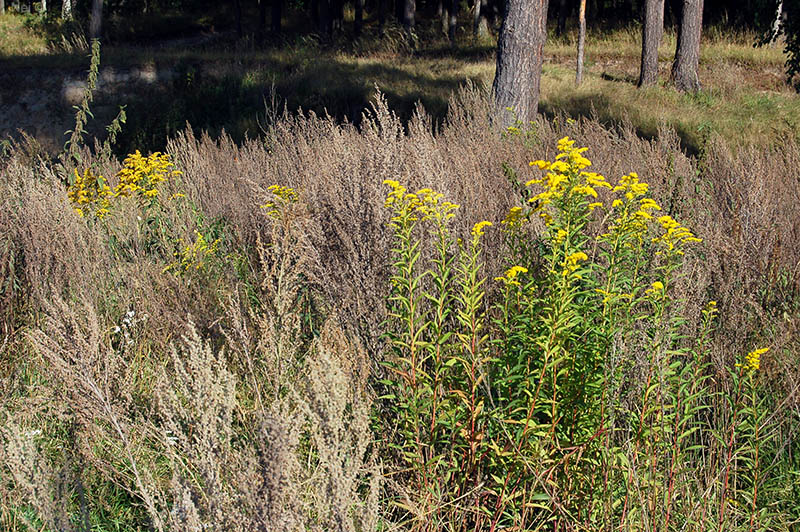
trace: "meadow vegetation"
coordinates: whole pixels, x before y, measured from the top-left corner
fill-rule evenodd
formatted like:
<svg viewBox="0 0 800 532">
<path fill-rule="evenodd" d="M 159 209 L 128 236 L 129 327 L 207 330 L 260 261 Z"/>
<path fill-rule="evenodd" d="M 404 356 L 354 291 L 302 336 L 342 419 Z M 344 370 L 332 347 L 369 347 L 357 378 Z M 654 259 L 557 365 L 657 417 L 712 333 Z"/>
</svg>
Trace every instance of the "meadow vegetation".
<svg viewBox="0 0 800 532">
<path fill-rule="evenodd" d="M 48 154 L 32 136 L 4 144 L 0 153 L 0 465 L 0 527 L 4 530 L 329 530 L 358 532 L 404 530 L 655 530 L 778 531 L 800 527 L 800 248 L 800 147 L 795 141 L 796 96 L 781 80 L 783 54 L 775 48 L 751 48 L 752 36 L 708 33 L 700 68 L 705 90 L 689 97 L 661 86 L 638 92 L 633 85 L 639 53 L 634 29 L 589 36 L 585 84 L 573 87 L 573 43 L 568 36 L 547 44 L 541 119 L 499 130 L 483 85 L 492 75 L 492 45 L 464 42 L 453 51 L 433 44 L 412 53 L 393 40 L 324 44 L 310 39 L 272 48 L 212 44 L 198 50 L 110 47 L 104 65 L 181 60 L 185 68 L 169 88 L 154 88 L 96 139 L 86 133 L 92 94 L 88 89 L 69 140 L 59 155 Z M 79 38 L 46 41 L 29 23 L 0 38 L 0 51 L 13 70 L 31 55 L 39 62 L 84 61 L 85 43 Z M 289 105 L 263 105 L 264 88 L 273 82 Z M 219 135 L 213 128 L 243 114 L 247 125 Z M 202 105 L 228 101 L 219 117 L 203 114 Z M 665 64 L 675 43 L 668 34 L 661 53 Z M 148 105 L 174 122 L 155 122 Z M 25 20 L 0 15 L 0 26 Z"/>
<path fill-rule="evenodd" d="M 133 153 L 124 160 L 80 146 L 54 163 L 26 144 L 16 144 L 2 157 L 0 269 L 2 342 L 0 519 L 5 530 L 108 530 L 434 530 L 556 529 L 561 530 L 786 530 L 798 524 L 800 258 L 797 168 L 800 150 L 791 140 L 773 148 L 737 147 L 712 134 L 700 158 L 688 157 L 670 127 L 645 140 L 629 125 L 610 130 L 594 120 L 547 119 L 497 132 L 484 91 L 468 86 L 453 95 L 446 120 L 438 128 L 420 106 L 407 124 L 397 117 L 379 93 L 358 127 L 311 114 L 276 116 L 260 138 L 239 143 L 186 130 L 171 140 L 163 153 Z"/>
</svg>

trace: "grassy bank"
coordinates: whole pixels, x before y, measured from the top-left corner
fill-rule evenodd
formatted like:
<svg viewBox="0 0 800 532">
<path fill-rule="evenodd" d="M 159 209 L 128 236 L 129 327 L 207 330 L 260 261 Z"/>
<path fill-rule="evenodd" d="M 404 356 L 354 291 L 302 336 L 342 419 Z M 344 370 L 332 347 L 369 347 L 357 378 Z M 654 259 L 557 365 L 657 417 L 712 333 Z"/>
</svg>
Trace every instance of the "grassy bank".
<svg viewBox="0 0 800 532">
<path fill-rule="evenodd" d="M 293 111 L 300 108 L 358 123 L 376 85 L 382 89 L 393 108 L 404 120 L 411 117 L 417 100 L 439 121 L 445 116 L 450 93 L 469 79 L 479 86 L 492 82 L 494 70 L 494 43 L 474 43 L 469 35 L 461 34 L 457 46 L 451 49 L 433 27 L 420 27 L 420 47 L 412 54 L 406 49 L 399 29 L 391 27 L 381 38 L 370 25 L 363 39 L 323 44 L 317 37 L 292 33 L 291 26 L 282 41 L 261 49 L 250 40 L 235 42 L 229 33 L 206 33 L 198 45 L 182 46 L 182 36 L 171 41 L 168 34 L 127 45 L 122 37 L 103 49 L 103 66 L 121 68 L 148 66 L 160 71 L 170 70 L 169 82 L 137 89 L 123 101 L 109 94 L 103 104 L 128 104 L 132 121 L 121 139 L 120 155 L 138 147 L 163 148 L 167 138 L 181 130 L 187 121 L 216 135 L 223 129 L 240 141 L 246 134 L 257 135 L 265 114 L 265 102 L 275 101 Z M 662 124 L 676 129 L 686 150 L 693 154 L 701 153 L 712 133 L 720 135 L 733 145 L 770 145 L 797 133 L 800 105 L 792 88 L 784 82 L 783 65 L 785 58 L 779 46 L 752 48 L 756 35 L 725 32 L 715 28 L 705 29 L 700 68 L 703 90 L 695 95 L 680 95 L 665 85 L 675 46 L 675 35 L 668 32 L 660 49 L 662 85 L 646 90 L 636 90 L 640 52 L 639 29 L 590 33 L 587 42 L 585 83 L 574 87 L 574 34 L 549 41 L 545 49 L 541 109 L 547 116 L 594 117 L 609 127 L 627 121 L 643 136 L 653 138 Z M 0 42 L 0 54 L 10 70 L 37 68 L 50 70 L 67 67 L 77 72 L 86 68 L 85 51 L 66 51 L 58 38 L 66 29 L 51 30 L 50 38 L 20 17 L 6 16 L 1 19 L 7 31 Z"/>
</svg>

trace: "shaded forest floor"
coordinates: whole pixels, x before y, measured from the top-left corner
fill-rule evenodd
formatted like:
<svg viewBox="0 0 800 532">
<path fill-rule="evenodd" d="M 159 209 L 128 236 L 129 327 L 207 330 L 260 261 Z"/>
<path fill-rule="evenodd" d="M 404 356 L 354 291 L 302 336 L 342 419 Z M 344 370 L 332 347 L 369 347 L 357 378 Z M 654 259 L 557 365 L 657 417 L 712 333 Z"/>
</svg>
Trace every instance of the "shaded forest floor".
<svg viewBox="0 0 800 532">
<path fill-rule="evenodd" d="M 401 118 L 409 118 L 418 101 L 438 121 L 445 117 L 451 92 L 468 81 L 487 88 L 494 76 L 494 41 L 476 41 L 468 34 L 465 19 L 457 45 L 452 48 L 436 27 L 419 27 L 419 46 L 410 50 L 399 27 L 388 26 L 381 37 L 368 23 L 364 37 L 323 44 L 317 36 L 289 33 L 265 46 L 257 46 L 252 38 L 237 40 L 234 34 L 196 21 L 177 21 L 170 39 L 151 26 L 148 33 L 129 27 L 127 37 L 107 45 L 102 52 L 100 81 L 96 104 L 95 135 L 116 113 L 119 105 L 127 105 L 128 121 L 119 142 L 120 154 L 136 149 L 159 149 L 188 123 L 217 135 L 223 129 L 237 139 L 257 135 L 265 120 L 277 109 L 304 109 L 359 123 L 378 86 Z M 693 95 L 676 94 L 666 83 L 675 46 L 675 35 L 668 32 L 660 49 L 661 85 L 647 90 L 636 89 L 640 52 L 640 30 L 634 27 L 606 32 L 589 32 L 584 83 L 577 88 L 574 82 L 575 32 L 550 38 L 545 50 L 541 110 L 546 116 L 592 117 L 607 125 L 628 121 L 643 137 L 652 138 L 663 124 L 675 128 L 687 153 L 699 153 L 714 132 L 734 144 L 770 144 L 795 134 L 800 126 L 800 102 L 783 74 L 784 55 L 780 46 L 753 48 L 754 35 L 711 28 L 705 31 L 700 68 L 703 91 Z M 19 128 L 34 136 L 50 152 L 62 145 L 61 133 L 72 126 L 72 107 L 82 91 L 88 63 L 84 42 L 67 28 L 43 24 L 33 19 L 7 15 L 0 18 L 0 135 L 16 135 Z M 138 41 L 129 40 L 138 31 Z"/>
</svg>

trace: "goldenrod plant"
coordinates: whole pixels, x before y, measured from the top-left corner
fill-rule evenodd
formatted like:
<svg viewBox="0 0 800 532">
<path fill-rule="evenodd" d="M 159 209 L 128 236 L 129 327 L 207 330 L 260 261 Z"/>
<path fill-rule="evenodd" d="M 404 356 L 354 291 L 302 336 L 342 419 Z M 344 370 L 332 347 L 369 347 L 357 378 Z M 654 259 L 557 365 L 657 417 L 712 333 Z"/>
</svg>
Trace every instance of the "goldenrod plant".
<svg viewBox="0 0 800 532">
<path fill-rule="evenodd" d="M 488 310 L 481 238 L 492 224 L 480 221 L 456 248 L 439 215 L 430 214 L 442 197 L 426 188 L 412 194 L 396 180 L 386 181 L 394 240 L 388 336 L 392 348 L 386 364 L 393 376 L 382 382 L 389 388 L 383 398 L 394 415 L 385 425 L 396 429 L 386 442 L 402 456 L 408 491 L 396 502 L 414 529 L 438 528 L 443 523 L 452 530 L 547 529 L 655 530 L 764 528 L 770 512 L 758 499 L 759 477 L 764 467 L 760 448 L 769 422 L 755 392 L 759 358 L 767 349 L 754 350 L 731 375 L 735 392 L 726 398 L 731 416 L 722 432 L 710 420 L 718 392 L 713 392 L 709 357 L 718 309 L 714 301 L 707 303 L 693 341 L 686 339 L 685 302 L 673 295 L 684 257 L 703 241 L 670 215 L 649 195 L 649 186 L 633 171 L 613 183 L 590 169 L 591 162 L 571 138 L 561 138 L 554 161 L 535 160 L 524 204 L 512 207 L 500 227 L 509 252 L 508 269 L 494 278 L 500 300 Z M 519 244 L 536 217 L 544 223 L 537 246 Z M 603 228 L 592 237 L 588 225 L 599 223 Z"/>
</svg>

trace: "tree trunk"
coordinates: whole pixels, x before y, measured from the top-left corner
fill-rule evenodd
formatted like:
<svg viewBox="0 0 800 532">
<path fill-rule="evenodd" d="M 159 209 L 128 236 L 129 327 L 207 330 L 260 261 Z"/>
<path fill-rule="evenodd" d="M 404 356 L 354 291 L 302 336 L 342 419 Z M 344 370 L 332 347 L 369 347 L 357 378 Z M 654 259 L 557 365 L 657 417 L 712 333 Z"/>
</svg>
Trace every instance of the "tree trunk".
<svg viewBox="0 0 800 532">
<path fill-rule="evenodd" d="M 72 11 L 72 0 L 62 0 L 62 19 L 67 20 L 71 20 L 73 16 Z"/>
<path fill-rule="evenodd" d="M 784 13 L 783 10 L 783 0 L 780 0 L 777 7 L 776 17 L 773 23 L 771 36 L 770 43 L 771 46 L 775 44 L 781 32 L 782 22 Z"/>
<path fill-rule="evenodd" d="M 0 0 L 0 14 L 4 14 L 5 10 L 4 0 Z"/>
<path fill-rule="evenodd" d="M 702 25 L 703 0 L 684 0 L 680 21 L 676 53 L 672 68 L 672 81 L 676 89 L 682 92 L 698 92 L 701 87 L 697 71 L 698 71 Z"/>
<path fill-rule="evenodd" d="M 409 36 L 415 25 L 416 4 L 416 0 L 397 0 L 402 2 L 402 23 L 404 28 Z"/>
<path fill-rule="evenodd" d="M 92 6 L 89 36 L 90 34 L 90 40 L 100 39 L 102 28 L 102 22 L 103 0 L 92 0 Z"/>
<path fill-rule="evenodd" d="M 448 27 L 448 37 L 451 45 L 455 45 L 456 41 L 457 20 L 459 7 L 459 0 L 450 0 L 449 14 Z"/>
<path fill-rule="evenodd" d="M 586 0 L 581 0 L 579 10 L 579 30 L 577 54 L 576 77 L 576 85 L 580 85 L 582 83 L 584 63 L 585 42 L 586 30 Z"/>
<path fill-rule="evenodd" d="M 281 31 L 282 5 L 283 0 L 272 0 L 271 11 L 271 29 L 274 34 L 279 34 Z"/>
<path fill-rule="evenodd" d="M 355 4 L 354 27 L 354 32 L 356 36 L 360 36 L 362 32 L 363 24 L 363 16 L 364 6 L 365 0 L 354 0 Z"/>
<path fill-rule="evenodd" d="M 538 108 L 543 52 L 546 36 L 547 0 L 507 0 L 506 13 L 499 35 L 496 65 L 496 73 L 493 84 L 495 107 L 505 126 L 513 124 L 515 118 L 526 124 L 535 120 Z"/>
<path fill-rule="evenodd" d="M 646 0 L 644 15 L 642 38 L 642 49 L 640 75 L 638 86 L 643 87 L 655 85 L 658 80 L 658 50 L 662 38 L 664 21 L 664 0 Z"/>
<path fill-rule="evenodd" d="M 488 0 L 475 0 L 474 24 L 473 29 L 473 36 L 478 39 L 485 39 L 489 37 L 488 14 L 489 9 Z"/>
</svg>

